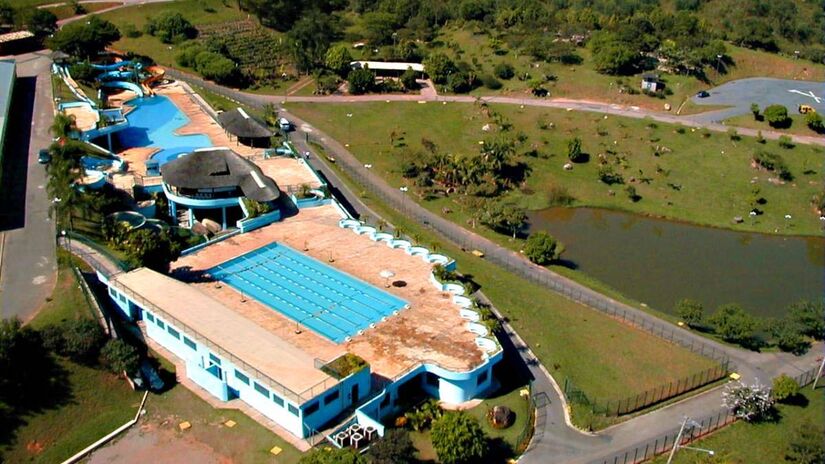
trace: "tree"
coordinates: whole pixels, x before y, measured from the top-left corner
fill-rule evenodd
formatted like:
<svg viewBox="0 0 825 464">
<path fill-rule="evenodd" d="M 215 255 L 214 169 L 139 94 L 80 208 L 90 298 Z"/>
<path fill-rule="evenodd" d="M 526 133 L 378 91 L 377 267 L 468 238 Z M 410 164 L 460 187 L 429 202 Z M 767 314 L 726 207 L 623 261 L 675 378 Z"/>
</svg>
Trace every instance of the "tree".
<svg viewBox="0 0 825 464">
<path fill-rule="evenodd" d="M 177 12 L 163 12 L 159 16 L 150 18 L 147 22 L 145 26 L 146 33 L 157 37 L 164 43 L 179 43 L 186 40 L 194 38 L 197 34 L 197 30 L 184 16 Z"/>
<path fill-rule="evenodd" d="M 298 2 L 287 0 L 242 0 L 240 3 L 242 7 L 256 15 L 264 26 L 270 27 L 279 31 L 284 32 L 289 31 L 300 17 L 303 10 L 306 6 L 306 2 Z"/>
<path fill-rule="evenodd" d="M 785 462 L 796 464 L 822 464 L 825 460 L 825 448 L 822 442 L 822 438 L 825 433 L 821 425 L 815 425 L 808 420 L 800 425 L 789 441 L 785 453 Z"/>
<path fill-rule="evenodd" d="M 445 84 L 450 74 L 457 71 L 455 64 L 444 53 L 432 53 L 425 59 L 423 63 L 425 70 L 434 83 L 439 84 Z"/>
<path fill-rule="evenodd" d="M 375 74 L 365 66 L 364 68 L 355 69 L 350 72 L 347 78 L 349 85 L 349 91 L 351 94 L 358 95 L 366 93 L 373 89 L 375 82 Z"/>
<path fill-rule="evenodd" d="M 773 401 L 770 396 L 770 392 L 768 388 L 758 383 L 749 386 L 738 380 L 736 383 L 731 383 L 726 386 L 723 395 L 723 406 L 727 407 L 737 418 L 750 422 L 758 421 L 765 417 L 773 408 Z"/>
<path fill-rule="evenodd" d="M 482 223 L 498 231 L 510 233 L 514 239 L 518 231 L 524 226 L 526 219 L 526 214 L 524 209 L 514 204 L 500 201 L 494 202 L 487 202 L 480 213 Z"/>
<path fill-rule="evenodd" d="M 689 299 L 682 299 L 677 302 L 675 306 L 675 310 L 680 319 L 685 322 L 689 326 L 694 326 L 701 323 L 704 317 L 704 309 L 702 304 L 696 301 Z"/>
<path fill-rule="evenodd" d="M 463 72 L 458 71 L 453 73 L 449 75 L 445 87 L 448 92 L 457 93 L 464 93 L 469 92 L 472 88 L 470 81 L 467 75 Z"/>
<path fill-rule="evenodd" d="M 0 26 L 10 26 L 14 25 L 16 13 L 14 9 L 8 2 L 4 0 L 0 0 Z"/>
<path fill-rule="evenodd" d="M 772 127 L 783 128 L 790 126 L 791 120 L 788 114 L 786 107 L 782 105 L 770 105 L 765 108 L 763 113 L 765 119 Z"/>
<path fill-rule="evenodd" d="M 441 463 L 450 464 L 470 463 L 480 460 L 486 455 L 488 448 L 487 438 L 477 420 L 463 412 L 448 412 L 433 423 L 431 434 L 433 446 Z"/>
<path fill-rule="evenodd" d="M 111 372 L 118 374 L 125 372 L 129 374 L 135 373 L 139 366 L 140 358 L 138 352 L 133 346 L 126 343 L 120 339 L 112 339 L 107 342 L 101 351 L 101 357 L 104 364 L 108 367 Z"/>
<path fill-rule="evenodd" d="M 800 386 L 797 381 L 785 374 L 781 374 L 781 375 L 773 379 L 772 394 L 773 399 L 778 402 L 783 402 L 794 397 L 799 394 Z"/>
<path fill-rule="evenodd" d="M 601 47 L 593 54 L 594 67 L 599 73 L 617 75 L 628 75 L 636 72 L 640 59 L 640 55 L 626 44 L 621 42 L 611 42 Z"/>
<path fill-rule="evenodd" d="M 75 361 L 79 362 L 90 363 L 96 360 L 101 347 L 105 340 L 105 335 L 97 322 L 90 319 L 75 319 L 62 322 L 60 325 L 63 332 L 63 350 L 61 354 L 70 358 Z"/>
<path fill-rule="evenodd" d="M 527 240 L 524 249 L 524 253 L 527 258 L 534 263 L 541 265 L 547 264 L 558 259 L 564 250 L 563 245 L 555 240 L 556 239 L 549 234 L 543 231 L 531 233 Z"/>
<path fill-rule="evenodd" d="M 760 113 L 760 108 L 758 104 L 753 102 L 750 106 L 750 110 L 753 116 L 754 120 L 759 121 L 763 118 L 762 117 Z"/>
<path fill-rule="evenodd" d="M 48 42 L 49 48 L 60 51 L 79 58 L 85 59 L 94 58 L 122 36 L 115 25 L 96 16 L 91 16 L 87 21 L 77 21 L 70 23 L 58 30 Z"/>
<path fill-rule="evenodd" d="M 403 86 L 407 90 L 419 90 L 419 85 L 417 82 L 417 73 L 411 68 L 413 67 L 408 67 L 400 77 L 400 80 Z"/>
<path fill-rule="evenodd" d="M 235 63 L 231 60 L 218 53 L 210 51 L 202 51 L 195 56 L 195 70 L 199 73 L 206 79 L 212 80 L 220 84 L 231 84 L 237 81 L 239 77 L 239 72 Z"/>
<path fill-rule="evenodd" d="M 315 90 L 315 94 L 326 95 L 331 94 L 337 90 L 340 84 L 341 80 L 337 74 L 324 70 L 318 70 L 313 73 L 316 89 Z"/>
<path fill-rule="evenodd" d="M 351 66 L 350 64 L 353 60 L 348 47 L 342 43 L 331 48 L 326 52 L 325 59 L 325 66 L 329 69 L 343 78 L 351 71 Z"/>
<path fill-rule="evenodd" d="M 789 314 L 792 320 L 799 325 L 803 334 L 819 340 L 825 339 L 825 305 L 822 301 L 814 302 L 807 300 L 802 300 L 789 306 Z"/>
<path fill-rule="evenodd" d="M 41 38 L 45 37 L 53 33 L 57 30 L 57 17 L 55 14 L 48 10 L 40 8 L 31 8 L 25 20 L 26 25 L 29 31 L 33 33 L 36 37 Z"/>
<path fill-rule="evenodd" d="M 368 460 L 356 451 L 350 448 L 345 448 L 341 449 L 329 447 L 323 448 L 316 448 L 302 456 L 297 463 L 302 464 L 368 464 Z"/>
<path fill-rule="evenodd" d="M 727 304 L 721 306 L 717 309 L 716 313 L 711 316 L 710 321 L 716 331 L 724 340 L 735 343 L 748 342 L 752 340 L 757 321 L 738 304 Z"/>
<path fill-rule="evenodd" d="M 339 25 L 336 19 L 330 15 L 325 14 L 317 10 L 311 10 L 302 16 L 292 27 L 287 35 L 288 49 L 296 66 L 300 71 L 305 72 L 312 70 L 324 62 L 325 56 L 330 44 L 338 37 Z"/>
<path fill-rule="evenodd" d="M 774 321 L 770 324 L 769 329 L 776 345 L 783 351 L 792 353 L 798 355 L 804 354 L 810 348 L 811 344 L 802 334 L 804 329 L 799 324 L 792 320 L 783 319 L 778 321 Z"/>
<path fill-rule="evenodd" d="M 23 406 L 31 401 L 43 400 L 38 397 L 47 386 L 49 373 L 49 368 L 52 364 L 47 351 L 43 347 L 39 334 L 28 326 L 23 326 L 19 319 L 1 319 L 0 324 L 0 406 L 5 404 L 10 408 L 15 408 Z"/>
<path fill-rule="evenodd" d="M 515 74 L 515 69 L 511 64 L 507 63 L 498 63 L 494 68 L 494 74 L 499 78 L 507 80 L 511 79 Z"/>
<path fill-rule="evenodd" d="M 408 432 L 403 429 L 391 429 L 386 431 L 384 437 L 370 445 L 368 455 L 372 464 L 412 464 L 418 461 L 415 458 L 416 449 L 411 440 Z"/>
<path fill-rule="evenodd" d="M 808 127 L 815 132 L 820 133 L 825 132 L 825 122 L 822 117 L 818 112 L 812 111 L 805 116 L 805 120 Z"/>
<path fill-rule="evenodd" d="M 374 11 L 363 14 L 361 18 L 362 22 L 364 38 L 373 46 L 384 45 L 392 41 L 392 34 L 396 31 L 398 24 L 398 18 L 392 13 L 380 11 Z"/>
<path fill-rule="evenodd" d="M 582 150 L 582 143 L 580 137 L 575 137 L 567 141 L 568 155 L 568 159 L 572 162 L 577 163 L 586 161 L 586 154 Z"/>
</svg>

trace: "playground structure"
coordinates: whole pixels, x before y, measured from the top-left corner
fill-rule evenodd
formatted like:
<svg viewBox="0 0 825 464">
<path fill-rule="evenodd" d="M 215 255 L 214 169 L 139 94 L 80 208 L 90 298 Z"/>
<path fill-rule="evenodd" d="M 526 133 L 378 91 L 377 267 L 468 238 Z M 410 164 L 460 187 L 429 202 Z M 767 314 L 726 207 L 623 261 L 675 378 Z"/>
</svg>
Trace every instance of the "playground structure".
<svg viewBox="0 0 825 464">
<path fill-rule="evenodd" d="M 160 66 L 149 66 L 144 68 L 142 63 L 133 61 L 124 61 L 117 57 L 114 63 L 105 65 L 99 64 L 90 65 L 95 69 L 103 71 L 97 78 L 103 87 L 116 88 L 122 88 L 134 92 L 138 98 L 155 95 L 150 86 L 164 77 L 165 72 Z"/>
</svg>

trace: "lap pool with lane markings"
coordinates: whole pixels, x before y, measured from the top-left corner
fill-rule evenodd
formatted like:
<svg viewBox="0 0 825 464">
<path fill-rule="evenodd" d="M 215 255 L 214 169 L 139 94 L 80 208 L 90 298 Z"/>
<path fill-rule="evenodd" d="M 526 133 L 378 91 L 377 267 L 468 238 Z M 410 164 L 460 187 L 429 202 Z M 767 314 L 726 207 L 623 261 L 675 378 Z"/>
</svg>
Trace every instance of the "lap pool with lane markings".
<svg viewBox="0 0 825 464">
<path fill-rule="evenodd" d="M 341 342 L 387 317 L 406 307 L 406 301 L 380 289 L 328 266 L 283 244 L 272 243 L 211 268 L 208 272 L 214 278 L 227 284 L 279 312 L 285 316 L 337 343 Z"/>
</svg>

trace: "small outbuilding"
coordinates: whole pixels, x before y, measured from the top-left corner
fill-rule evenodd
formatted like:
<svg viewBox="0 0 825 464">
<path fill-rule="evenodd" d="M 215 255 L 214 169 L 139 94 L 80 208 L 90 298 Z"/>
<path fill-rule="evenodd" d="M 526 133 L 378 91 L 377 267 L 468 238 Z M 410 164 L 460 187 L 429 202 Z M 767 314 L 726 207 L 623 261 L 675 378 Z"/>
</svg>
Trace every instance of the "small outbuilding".
<svg viewBox="0 0 825 464">
<path fill-rule="evenodd" d="M 642 75 L 641 89 L 644 91 L 654 92 L 658 92 L 664 90 L 665 84 L 660 78 L 658 74 L 647 73 Z"/>
<path fill-rule="evenodd" d="M 270 138 L 273 134 L 266 124 L 251 116 L 247 112 L 241 108 L 236 109 L 220 113 L 217 117 L 219 122 L 229 136 L 235 136 L 238 142 L 242 144 L 254 147 L 269 147 L 270 143 Z"/>
</svg>

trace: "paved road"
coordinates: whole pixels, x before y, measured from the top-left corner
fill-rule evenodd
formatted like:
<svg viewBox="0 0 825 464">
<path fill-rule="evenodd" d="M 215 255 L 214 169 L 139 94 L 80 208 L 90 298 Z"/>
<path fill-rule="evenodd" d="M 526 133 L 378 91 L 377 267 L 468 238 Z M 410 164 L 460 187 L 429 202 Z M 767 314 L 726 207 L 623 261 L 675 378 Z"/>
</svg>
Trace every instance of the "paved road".
<svg viewBox="0 0 825 464">
<path fill-rule="evenodd" d="M 713 123 L 720 122 L 731 117 L 750 113 L 750 107 L 752 103 L 756 103 L 762 108 L 772 104 L 780 104 L 786 106 L 791 114 L 798 112 L 798 105 L 805 104 L 813 106 L 819 113 L 825 113 L 825 82 L 801 81 L 767 78 L 749 78 L 729 82 L 709 90 L 710 96 L 705 98 L 692 97 L 692 101 L 699 105 L 712 105 L 731 106 L 728 108 L 685 117 L 699 123 Z"/>
<path fill-rule="evenodd" d="M 18 76 L 14 101 L 9 119 L 6 144 L 7 150 L 3 176 L 2 201 L 0 205 L 2 224 L 0 228 L 4 243 L 0 268 L 0 317 L 16 316 L 25 321 L 32 317 L 52 291 L 56 278 L 54 227 L 48 216 L 49 203 L 46 190 L 46 176 L 44 166 L 37 164 L 37 153 L 40 148 L 49 146 L 51 139 L 49 131 L 53 117 L 52 93 L 49 75 L 49 61 L 43 53 L 17 56 Z"/>
</svg>

